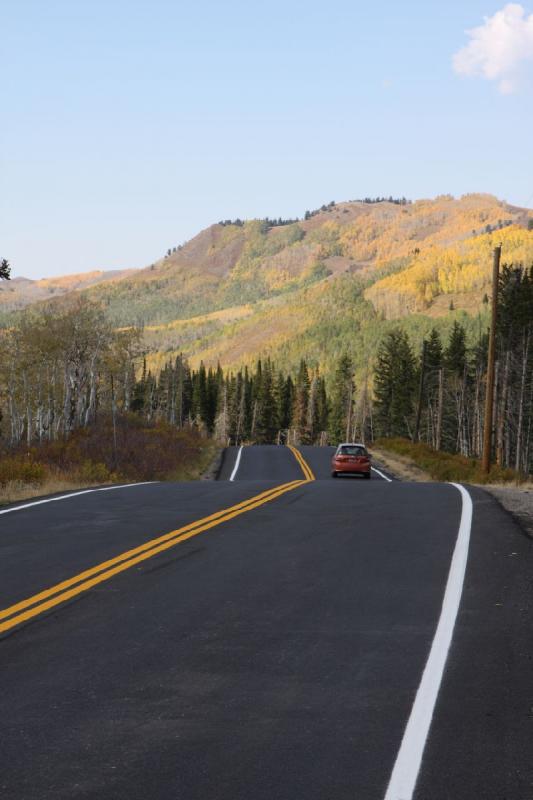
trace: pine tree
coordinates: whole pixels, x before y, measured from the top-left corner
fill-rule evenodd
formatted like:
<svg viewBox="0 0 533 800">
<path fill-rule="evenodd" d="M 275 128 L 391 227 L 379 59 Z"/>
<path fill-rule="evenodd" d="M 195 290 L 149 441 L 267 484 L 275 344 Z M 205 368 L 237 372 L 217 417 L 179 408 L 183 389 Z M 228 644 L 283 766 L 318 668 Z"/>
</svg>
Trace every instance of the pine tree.
<svg viewBox="0 0 533 800">
<path fill-rule="evenodd" d="M 8 260 L 3 257 L 0 261 L 0 280 L 10 280 L 11 276 L 11 268 Z"/>
<path fill-rule="evenodd" d="M 307 365 L 304 359 L 301 359 L 299 368 L 294 388 L 294 393 L 292 413 L 291 426 L 294 430 L 297 442 L 299 443 L 306 444 L 310 442 L 310 433 L 308 425 L 308 412 L 310 381 Z"/>
<path fill-rule="evenodd" d="M 400 329 L 394 329 L 387 334 L 380 346 L 377 357 L 374 378 L 375 406 L 375 423 L 378 434 L 382 436 L 399 436 L 410 437 L 415 393 L 415 362 L 407 334 Z"/>
<path fill-rule="evenodd" d="M 455 321 L 453 325 L 448 344 L 444 352 L 444 364 L 446 369 L 457 375 L 462 376 L 467 362 L 466 351 L 466 333 L 464 327 Z"/>
<path fill-rule="evenodd" d="M 291 422 L 291 412 L 293 400 L 293 383 L 289 375 L 286 379 L 281 371 L 278 371 L 277 377 L 275 382 L 274 391 L 274 396 L 276 407 L 277 420 L 280 431 L 287 431 Z"/>
<path fill-rule="evenodd" d="M 443 365 L 443 350 L 441 338 L 437 329 L 433 328 L 426 343 L 425 356 L 425 374 L 422 403 L 421 438 L 436 447 L 440 415 L 439 397 L 440 397 L 439 389 L 442 378 L 441 370 Z"/>
<path fill-rule="evenodd" d="M 320 380 L 319 376 L 316 373 L 312 378 L 310 384 L 308 405 L 307 414 L 307 422 L 306 427 L 308 432 L 309 444 L 314 444 L 319 433 L 319 414 L 318 395 Z"/>
<path fill-rule="evenodd" d="M 201 423 L 207 428 L 209 417 L 209 402 L 207 384 L 207 375 L 204 363 L 202 360 L 198 372 L 193 374 L 193 388 L 191 413 L 194 420 Z"/>
<path fill-rule="evenodd" d="M 317 398 L 317 409 L 318 431 L 321 434 L 326 432 L 328 427 L 328 403 L 325 380 L 321 375 L 318 379 Z"/>
<path fill-rule="evenodd" d="M 271 363 L 267 360 L 262 371 L 261 383 L 258 389 L 256 402 L 255 439 L 259 444 L 265 444 L 274 443 L 277 435 L 278 429 L 277 409 L 274 396 L 273 385 L 273 376 Z"/>
<path fill-rule="evenodd" d="M 353 381 L 353 365 L 349 356 L 343 355 L 339 360 L 334 376 L 332 385 L 328 432 L 331 444 L 336 444 L 350 438 L 354 386 Z"/>
</svg>

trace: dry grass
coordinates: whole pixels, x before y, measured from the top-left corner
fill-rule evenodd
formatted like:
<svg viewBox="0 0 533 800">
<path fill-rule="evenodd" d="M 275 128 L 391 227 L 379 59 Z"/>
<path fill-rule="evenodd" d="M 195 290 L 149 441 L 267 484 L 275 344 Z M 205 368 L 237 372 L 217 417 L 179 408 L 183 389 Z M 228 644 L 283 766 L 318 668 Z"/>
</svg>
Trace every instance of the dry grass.
<svg viewBox="0 0 533 800">
<path fill-rule="evenodd" d="M 431 476 L 420 468 L 409 458 L 391 452 L 378 447 L 373 446 L 370 451 L 372 456 L 378 460 L 379 464 L 403 481 L 420 482 L 427 482 L 432 481 Z"/>
<path fill-rule="evenodd" d="M 48 495 L 105 485 L 151 481 L 179 481 L 198 480 L 208 469 L 217 451 L 217 444 L 194 430 L 180 430 L 163 422 L 149 423 L 131 414 L 118 417 L 116 432 L 116 451 L 113 447 L 113 435 L 110 419 L 100 417 L 98 424 L 74 432 L 69 438 L 35 445 L 27 452 L 26 448 L 0 453 L 0 505 Z"/>
<path fill-rule="evenodd" d="M 446 482 L 452 481 L 464 483 L 488 485 L 520 485 L 524 483 L 524 479 L 512 469 L 506 469 L 493 465 L 489 475 L 484 474 L 478 459 L 450 453 L 443 451 L 435 451 L 429 445 L 422 443 L 413 444 L 410 440 L 399 438 L 381 439 L 376 442 L 376 451 L 385 452 L 385 457 L 389 459 L 393 458 L 397 459 L 412 470 L 416 468 L 427 477 L 409 478 L 413 480 L 432 480 Z"/>
<path fill-rule="evenodd" d="M 71 481 L 64 479 L 54 479 L 52 478 L 39 485 L 26 484 L 19 481 L 12 481 L 0 487 L 0 505 L 4 505 L 30 499 L 37 498 L 72 491 L 94 487 L 98 485 L 94 483 L 82 483 L 75 481 Z"/>
</svg>

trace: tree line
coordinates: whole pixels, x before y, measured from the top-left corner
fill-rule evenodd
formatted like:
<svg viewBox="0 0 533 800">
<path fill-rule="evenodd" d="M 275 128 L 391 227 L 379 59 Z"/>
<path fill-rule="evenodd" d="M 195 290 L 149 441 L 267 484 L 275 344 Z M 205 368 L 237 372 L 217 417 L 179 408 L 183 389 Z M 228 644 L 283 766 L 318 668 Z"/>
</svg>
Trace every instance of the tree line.
<svg viewBox="0 0 533 800">
<path fill-rule="evenodd" d="M 182 355 L 167 363 L 157 377 L 147 372 L 145 363 L 139 380 L 134 387 L 131 410 L 149 419 L 163 417 L 166 421 L 179 427 L 194 427 L 228 444 L 240 444 L 247 442 L 262 444 L 285 443 L 310 444 L 326 444 L 329 436 L 342 438 L 346 403 L 353 393 L 351 362 L 346 357 L 332 387 L 336 388 L 331 399 L 327 393 L 325 380 L 318 369 L 310 369 L 303 358 L 295 375 L 286 374 L 269 359 L 257 361 L 253 368 L 246 368 L 225 374 L 221 367 L 207 369 L 202 362 L 197 370 L 192 369 Z M 344 392 L 338 391 L 338 385 L 344 381 Z"/>
<path fill-rule="evenodd" d="M 419 357 L 415 356 L 407 334 L 400 329 L 391 330 L 381 343 L 376 360 L 374 379 L 374 412 L 375 432 L 388 437 L 399 436 L 425 441 L 435 449 L 476 457 L 481 456 L 483 443 L 488 337 L 484 332 L 474 344 L 468 345 L 464 328 L 455 321 L 447 343 L 443 343 L 437 330 L 432 330 Z M 533 267 L 503 266 L 498 287 L 498 313 L 493 442 L 495 460 L 499 466 L 527 473 L 532 470 L 533 385 Z"/>
<path fill-rule="evenodd" d="M 15 325 L 0 335 L 1 432 L 4 445 L 15 447 L 66 438 L 77 429 L 97 424 L 100 418 L 128 414 L 155 423 L 161 420 L 180 429 L 196 430 L 225 444 L 262 443 L 331 444 L 351 440 L 371 441 L 379 437 L 404 437 L 428 443 L 432 448 L 473 457 L 480 457 L 483 440 L 487 353 L 487 332 L 469 343 L 464 327 L 456 320 L 446 342 L 435 328 L 429 333 L 421 353 L 416 353 L 406 331 L 398 327 L 388 331 L 381 342 L 374 362 L 356 373 L 349 354 L 341 354 L 326 375 L 303 358 L 293 373 L 268 358 L 233 372 L 201 365 L 193 369 L 183 355 L 170 359 L 156 375 L 148 369 L 140 328 L 115 329 L 100 307 L 80 296 L 52 309 L 25 312 Z M 529 473 L 533 464 L 533 268 L 503 266 L 498 289 L 499 304 L 494 412 L 494 455 L 498 465 Z"/>
<path fill-rule="evenodd" d="M 404 197 L 398 198 L 394 198 L 393 196 L 385 197 L 378 197 L 380 196 L 374 198 L 370 197 L 366 197 L 361 199 L 355 202 L 360 202 L 366 204 L 375 204 L 380 203 L 387 202 L 398 205 L 404 206 L 412 203 L 412 201 Z"/>
<path fill-rule="evenodd" d="M 135 361 L 140 353 L 141 331 L 137 329 L 115 330 L 100 307 L 82 298 L 77 298 L 61 306 L 23 313 L 16 325 L 2 332 L 0 339 L 0 384 L 2 404 L 2 436 L 4 443 L 14 446 L 54 440 L 67 436 L 76 429 L 95 423 L 99 414 L 108 410 L 115 414 L 118 408 L 128 411 L 135 382 Z"/>
<path fill-rule="evenodd" d="M 0 380 L 2 415 L 1 431 L 4 445 L 18 447 L 64 439 L 78 429 L 97 424 L 100 419 L 131 413 L 150 422 L 164 421 L 181 429 L 195 429 L 224 443 L 324 443 L 354 436 L 356 423 L 353 366 L 348 356 L 341 357 L 328 391 L 325 378 L 316 367 L 311 369 L 303 358 L 295 374 L 286 373 L 269 359 L 257 361 L 253 367 L 231 372 L 200 366 L 194 370 L 182 354 L 168 361 L 156 376 L 148 369 L 142 347 L 142 331 L 136 328 L 114 329 L 100 307 L 79 296 L 62 306 L 24 313 L 13 327 L 2 332 L 0 339 Z"/>
</svg>

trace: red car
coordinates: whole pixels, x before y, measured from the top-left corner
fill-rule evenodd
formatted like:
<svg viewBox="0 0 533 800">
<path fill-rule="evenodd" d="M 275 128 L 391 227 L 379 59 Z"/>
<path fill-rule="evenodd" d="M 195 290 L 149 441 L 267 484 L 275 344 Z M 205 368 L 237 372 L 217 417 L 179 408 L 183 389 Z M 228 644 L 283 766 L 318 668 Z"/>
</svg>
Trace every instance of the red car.
<svg viewBox="0 0 533 800">
<path fill-rule="evenodd" d="M 371 466 L 370 457 L 364 445 L 357 443 L 344 443 L 339 445 L 332 459 L 332 470 L 331 474 L 334 479 L 341 474 L 360 474 L 366 479 L 371 479 Z"/>
</svg>

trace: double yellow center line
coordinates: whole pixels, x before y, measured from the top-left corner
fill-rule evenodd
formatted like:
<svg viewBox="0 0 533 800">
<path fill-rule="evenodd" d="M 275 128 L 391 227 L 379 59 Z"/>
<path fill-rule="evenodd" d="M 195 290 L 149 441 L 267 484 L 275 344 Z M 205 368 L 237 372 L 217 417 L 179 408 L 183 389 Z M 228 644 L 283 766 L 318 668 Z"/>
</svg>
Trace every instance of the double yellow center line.
<svg viewBox="0 0 533 800">
<path fill-rule="evenodd" d="M 222 510 L 149 541 L 112 558 L 0 611 L 0 633 L 3 633 L 67 601 L 122 572 L 172 547 L 220 524 L 261 506 L 314 479 L 310 470 L 299 453 L 291 447 L 304 472 L 305 479 L 292 481 L 268 490 L 228 508 Z"/>
<path fill-rule="evenodd" d="M 303 471 L 305 476 L 306 482 L 313 481 L 316 479 L 311 469 L 303 457 L 299 450 L 289 444 L 289 448 L 295 457 L 301 467 Z"/>
</svg>

